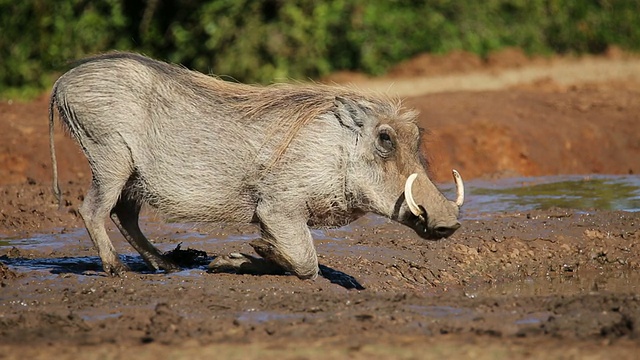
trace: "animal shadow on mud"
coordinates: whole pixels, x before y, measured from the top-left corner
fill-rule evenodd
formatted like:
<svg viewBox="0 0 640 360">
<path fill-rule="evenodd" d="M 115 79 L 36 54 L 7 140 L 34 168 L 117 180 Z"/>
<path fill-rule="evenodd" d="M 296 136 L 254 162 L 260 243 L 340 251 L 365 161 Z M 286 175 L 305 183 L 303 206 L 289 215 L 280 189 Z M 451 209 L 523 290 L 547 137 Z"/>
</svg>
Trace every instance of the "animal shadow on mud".
<svg viewBox="0 0 640 360">
<path fill-rule="evenodd" d="M 70 273 L 80 275 L 97 275 L 103 273 L 103 269 L 99 257 L 95 256 L 33 258 L 24 256 L 16 248 L 14 253 L 11 252 L 7 255 L 0 256 L 0 263 L 20 268 L 33 269 L 50 269 L 51 274 L 63 274 Z M 207 255 L 206 252 L 189 248 L 183 250 L 180 243 L 172 250 L 165 252 L 164 255 L 183 269 L 193 269 L 200 268 L 205 269 L 208 263 L 214 258 Z M 127 266 L 131 271 L 139 273 L 155 273 L 148 268 L 141 256 L 120 254 L 119 257 Z"/>
<path fill-rule="evenodd" d="M 80 275 L 98 274 L 104 272 L 99 257 L 93 256 L 33 258 L 23 256 L 19 250 L 15 249 L 7 255 L 0 256 L 0 263 L 20 268 L 32 269 L 50 269 L 51 274 L 61 274 L 70 273 Z M 204 269 L 215 257 L 208 256 L 206 252 L 199 250 L 189 248 L 185 249 L 181 248 L 182 243 L 179 243 L 175 248 L 164 253 L 163 255 L 183 269 L 194 269 L 199 268 Z M 141 256 L 120 254 L 119 257 L 127 266 L 131 271 L 139 273 L 156 273 L 150 270 Z"/>
<path fill-rule="evenodd" d="M 320 264 L 319 267 L 321 271 L 321 276 L 325 278 L 331 282 L 331 283 L 339 285 L 347 289 L 363 290 L 366 288 L 362 285 L 352 276 L 324 265 Z"/>
<path fill-rule="evenodd" d="M 33 269 L 50 269 L 51 274 L 65 274 L 70 273 L 78 275 L 97 275 L 103 272 L 99 257 L 93 256 L 49 258 L 30 258 L 15 254 L 15 256 L 0 255 L 0 263 L 15 267 Z M 165 252 L 164 255 L 183 269 L 205 269 L 216 256 L 208 256 L 206 252 L 190 248 L 182 249 L 180 243 L 172 250 Z M 332 283 L 350 289 L 362 290 L 366 289 L 352 276 L 324 265 L 319 265 L 321 275 Z M 151 273 L 140 255 L 123 255 L 119 256 L 130 270 L 139 273 Z"/>
</svg>

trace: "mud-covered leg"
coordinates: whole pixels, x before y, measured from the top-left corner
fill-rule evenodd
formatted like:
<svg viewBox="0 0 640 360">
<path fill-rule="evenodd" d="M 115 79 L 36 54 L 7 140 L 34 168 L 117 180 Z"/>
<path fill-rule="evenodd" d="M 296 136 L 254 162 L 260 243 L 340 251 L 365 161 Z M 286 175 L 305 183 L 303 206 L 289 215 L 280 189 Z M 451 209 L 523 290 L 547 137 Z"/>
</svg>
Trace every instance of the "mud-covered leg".
<svg viewBox="0 0 640 360">
<path fill-rule="evenodd" d="M 91 239 L 97 249 L 103 264 L 104 271 L 110 275 L 121 275 L 129 269 L 119 260 L 118 255 L 112 243 L 107 234 L 104 223 L 106 217 L 116 200 L 111 196 L 103 191 L 95 180 L 94 180 L 86 195 L 83 204 L 79 207 L 79 212 L 84 222 Z M 116 193 L 116 197 L 119 191 Z"/>
<path fill-rule="evenodd" d="M 233 254 L 229 256 L 216 258 L 209 268 L 214 271 L 222 269 L 226 271 L 235 267 L 236 272 L 245 272 L 250 268 L 252 273 L 262 273 L 273 274 L 278 267 L 282 271 L 291 273 L 303 279 L 316 278 L 319 272 L 317 257 L 311 234 L 307 224 L 307 217 L 304 207 L 293 207 L 282 204 L 271 203 L 262 201 L 257 207 L 256 214 L 260 222 L 262 236 L 260 240 L 253 241 L 251 245 L 257 253 L 263 257 L 262 259 L 240 254 Z"/>
<path fill-rule="evenodd" d="M 112 210 L 110 215 L 112 220 L 126 239 L 142 257 L 148 266 L 153 270 L 178 271 L 179 267 L 165 258 L 160 253 L 147 239 L 139 228 L 139 214 L 141 207 L 136 201 L 127 199 L 126 194 L 123 193 L 116 205 Z"/>
</svg>

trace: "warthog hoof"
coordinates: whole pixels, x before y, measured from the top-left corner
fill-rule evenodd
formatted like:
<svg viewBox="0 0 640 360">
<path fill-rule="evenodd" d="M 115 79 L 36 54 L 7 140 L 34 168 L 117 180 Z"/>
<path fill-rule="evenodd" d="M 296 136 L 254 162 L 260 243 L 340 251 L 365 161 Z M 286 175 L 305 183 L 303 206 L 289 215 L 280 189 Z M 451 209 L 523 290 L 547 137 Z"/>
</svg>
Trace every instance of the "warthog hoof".
<svg viewBox="0 0 640 360">
<path fill-rule="evenodd" d="M 103 264 L 103 268 L 106 273 L 110 276 L 119 277 L 124 277 L 127 272 L 130 271 L 129 267 L 119 261 L 113 264 L 106 264 L 108 263 Z"/>
<path fill-rule="evenodd" d="M 163 270 L 167 273 L 176 272 L 182 270 L 180 266 L 173 261 L 168 258 L 171 257 L 166 254 L 164 256 L 152 257 L 148 259 L 144 259 L 148 267 L 154 271 Z"/>
</svg>

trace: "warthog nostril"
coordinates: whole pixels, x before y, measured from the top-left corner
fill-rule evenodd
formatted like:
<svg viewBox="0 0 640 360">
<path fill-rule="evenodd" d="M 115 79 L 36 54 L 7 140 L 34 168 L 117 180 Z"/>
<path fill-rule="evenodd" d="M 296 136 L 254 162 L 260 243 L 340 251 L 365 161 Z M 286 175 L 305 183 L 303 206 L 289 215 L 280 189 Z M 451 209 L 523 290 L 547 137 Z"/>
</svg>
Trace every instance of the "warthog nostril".
<svg viewBox="0 0 640 360">
<path fill-rule="evenodd" d="M 433 231 L 438 236 L 442 238 L 445 238 L 450 236 L 462 225 L 458 222 L 454 223 L 455 224 L 444 226 L 439 226 L 435 227 Z"/>
</svg>

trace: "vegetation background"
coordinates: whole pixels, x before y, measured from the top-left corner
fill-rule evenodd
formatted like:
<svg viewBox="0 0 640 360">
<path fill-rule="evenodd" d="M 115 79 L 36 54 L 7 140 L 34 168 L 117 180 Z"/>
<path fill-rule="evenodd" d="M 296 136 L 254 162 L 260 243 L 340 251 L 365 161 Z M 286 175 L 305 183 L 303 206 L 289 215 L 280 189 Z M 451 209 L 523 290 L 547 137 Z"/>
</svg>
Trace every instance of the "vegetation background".
<svg viewBox="0 0 640 360">
<path fill-rule="evenodd" d="M 207 73 L 213 73 L 244 82 L 267 83 L 289 79 L 317 78 L 338 70 L 353 70 L 375 75 L 382 74 L 393 64 L 422 52 L 442 54 L 455 50 L 469 51 L 483 56 L 505 47 L 518 47 L 530 54 L 577 53 L 599 53 L 614 44 L 626 50 L 640 50 L 640 1 L 633 0 L 360 0 L 107 0 L 0 0 L 0 97 L 27 96 L 39 94 L 50 86 L 59 74 L 71 66 L 73 60 L 92 54 L 113 50 L 136 51 Z"/>
</svg>

